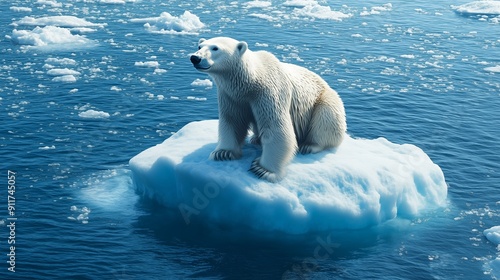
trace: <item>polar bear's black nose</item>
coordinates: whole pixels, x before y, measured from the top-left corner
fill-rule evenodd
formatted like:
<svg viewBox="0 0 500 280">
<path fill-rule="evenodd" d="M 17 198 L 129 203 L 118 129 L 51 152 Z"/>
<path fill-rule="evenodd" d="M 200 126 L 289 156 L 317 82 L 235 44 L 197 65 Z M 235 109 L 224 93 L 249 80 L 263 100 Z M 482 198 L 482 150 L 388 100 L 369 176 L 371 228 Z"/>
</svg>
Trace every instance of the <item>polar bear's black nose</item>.
<svg viewBox="0 0 500 280">
<path fill-rule="evenodd" d="M 190 61 L 195 65 L 200 63 L 202 59 L 198 56 L 197 55 L 193 55 L 190 57 Z"/>
</svg>

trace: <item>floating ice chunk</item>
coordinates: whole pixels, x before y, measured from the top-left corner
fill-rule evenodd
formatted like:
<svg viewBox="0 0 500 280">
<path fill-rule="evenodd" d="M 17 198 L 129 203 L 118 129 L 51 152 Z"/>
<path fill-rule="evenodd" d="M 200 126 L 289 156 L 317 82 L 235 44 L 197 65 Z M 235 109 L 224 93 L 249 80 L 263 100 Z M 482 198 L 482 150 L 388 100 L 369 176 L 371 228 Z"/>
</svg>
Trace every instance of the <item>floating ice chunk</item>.
<svg viewBox="0 0 500 280">
<path fill-rule="evenodd" d="M 500 226 L 496 226 L 492 227 L 483 231 L 484 236 L 491 242 L 497 245 L 500 245 Z"/>
<path fill-rule="evenodd" d="M 50 6 L 55 8 L 59 7 L 62 7 L 62 4 L 57 2 L 58 1 L 50 0 L 37 0 L 36 4 L 45 5 Z"/>
<path fill-rule="evenodd" d="M 44 150 L 51 150 L 57 148 L 53 145 L 49 146 L 46 146 L 40 147 L 37 149 Z"/>
<path fill-rule="evenodd" d="M 188 11 L 185 11 L 181 16 L 177 17 L 171 15 L 170 13 L 166 12 L 161 13 L 159 17 L 143 18 L 130 19 L 131 22 L 140 23 L 144 23 L 144 27 L 151 33 L 164 34 L 192 34 L 196 35 L 205 25 L 200 21 L 199 17 L 195 15 Z"/>
<path fill-rule="evenodd" d="M 76 65 L 77 63 L 74 59 L 66 58 L 61 58 L 63 59 L 57 58 L 47 58 L 45 61 L 45 63 L 55 65 L 53 64 L 65 66 L 68 65 Z"/>
<path fill-rule="evenodd" d="M 500 65 L 492 67 L 487 67 L 483 69 L 486 71 L 496 73 L 500 73 Z"/>
<path fill-rule="evenodd" d="M 402 54 L 404 55 L 400 55 L 400 57 L 410 59 L 414 59 L 415 57 L 415 55 L 411 54 Z"/>
<path fill-rule="evenodd" d="M 369 10 L 365 8 L 360 14 L 361 16 L 376 15 L 382 13 L 380 12 L 391 11 L 392 9 L 392 4 L 390 3 L 388 3 L 381 6 L 375 6 L 373 7 Z"/>
<path fill-rule="evenodd" d="M 397 217 L 412 218 L 433 208 L 446 205 L 447 188 L 442 171 L 422 150 L 412 145 L 398 145 L 381 138 L 373 140 L 354 139 L 346 135 L 344 142 L 336 151 L 325 151 L 317 154 L 296 156 L 287 169 L 287 174 L 281 182 L 273 184 L 259 179 L 248 171 L 253 159 L 260 154 L 260 148 L 246 143 L 243 149 L 243 158 L 239 160 L 219 162 L 208 159 L 209 154 L 217 145 L 217 120 L 191 122 L 162 143 L 144 151 L 130 160 L 130 165 L 133 175 L 134 186 L 139 193 L 177 211 L 187 223 L 201 220 L 231 226 L 240 226 L 267 231 L 279 231 L 295 234 L 321 230 L 348 229 L 359 229 L 380 224 Z"/>
<path fill-rule="evenodd" d="M 294 7 L 301 8 L 310 5 L 317 5 L 318 3 L 317 1 L 313 0 L 288 0 L 283 3 L 283 6 Z"/>
<path fill-rule="evenodd" d="M 352 16 L 352 14 L 347 14 L 339 11 L 335 11 L 331 10 L 330 6 L 323 6 L 319 4 L 315 1 L 311 1 L 306 5 L 301 8 L 295 8 L 293 12 L 294 15 L 301 17 L 324 19 L 340 21 L 343 19 L 348 18 Z"/>
<path fill-rule="evenodd" d="M 63 76 L 58 76 L 53 78 L 52 81 L 55 82 L 72 83 L 77 81 L 77 78 L 73 75 L 61 75 Z"/>
<path fill-rule="evenodd" d="M 134 64 L 135 66 L 144 67 L 148 67 L 155 68 L 159 67 L 159 63 L 156 61 L 148 61 L 144 62 L 135 62 Z"/>
<path fill-rule="evenodd" d="M 252 13 L 247 16 L 263 19 L 271 22 L 276 21 L 280 20 L 279 19 L 278 17 L 264 14 L 256 13 Z"/>
<path fill-rule="evenodd" d="M 83 224 L 87 224 L 89 219 L 89 215 L 91 211 L 88 207 L 85 207 L 79 208 L 76 206 L 71 206 L 70 208 L 71 212 L 75 212 L 78 215 L 75 219 L 74 215 L 70 216 L 68 216 L 68 219 L 80 222 Z"/>
<path fill-rule="evenodd" d="M 74 16 L 51 16 L 36 18 L 27 16 L 14 23 L 17 25 L 41 26 L 47 26 L 70 27 L 102 27 L 106 24 L 98 24 L 92 23 Z"/>
<path fill-rule="evenodd" d="M 45 47 L 56 46 L 60 48 L 65 46 L 69 47 L 80 46 L 95 46 L 96 42 L 85 37 L 80 35 L 73 35 L 68 29 L 54 26 L 46 26 L 42 28 L 37 27 L 30 31 L 28 30 L 19 30 L 13 29 L 11 39 L 14 43 L 22 45 L 27 45 L 39 47 Z"/>
<path fill-rule="evenodd" d="M 47 71 L 47 74 L 51 76 L 55 76 L 72 75 L 80 75 L 80 72 L 66 68 L 62 68 L 64 69 L 52 69 Z"/>
<path fill-rule="evenodd" d="M 100 0 L 100 3 L 111 4 L 117 4 L 134 3 L 142 0 Z"/>
<path fill-rule="evenodd" d="M 211 80 L 207 79 L 202 80 L 200 79 L 195 79 L 191 84 L 191 86 L 207 87 L 209 88 L 213 86 L 213 84 Z"/>
<path fill-rule="evenodd" d="M 11 6 L 10 9 L 11 11 L 18 12 L 32 12 L 32 9 L 28 7 L 23 7 Z"/>
<path fill-rule="evenodd" d="M 247 8 L 266 8 L 272 6 L 272 3 L 269 1 L 264 1 L 254 0 L 256 1 L 251 1 L 244 3 L 244 7 Z"/>
<path fill-rule="evenodd" d="M 484 236 L 491 242 L 495 244 L 496 245 L 500 245 L 500 226 L 495 226 L 490 228 L 483 231 Z M 490 272 L 495 278 L 496 279 L 500 279 L 500 256 L 496 256 L 498 257 L 487 263 L 487 266 L 489 266 Z"/>
<path fill-rule="evenodd" d="M 500 1 L 476 1 L 457 6 L 451 5 L 451 7 L 455 12 L 467 15 L 500 15 Z"/>
<path fill-rule="evenodd" d="M 106 112 L 102 111 L 96 111 L 91 109 L 79 113 L 79 117 L 83 118 L 96 119 L 105 119 L 110 117 L 110 114 Z"/>
</svg>

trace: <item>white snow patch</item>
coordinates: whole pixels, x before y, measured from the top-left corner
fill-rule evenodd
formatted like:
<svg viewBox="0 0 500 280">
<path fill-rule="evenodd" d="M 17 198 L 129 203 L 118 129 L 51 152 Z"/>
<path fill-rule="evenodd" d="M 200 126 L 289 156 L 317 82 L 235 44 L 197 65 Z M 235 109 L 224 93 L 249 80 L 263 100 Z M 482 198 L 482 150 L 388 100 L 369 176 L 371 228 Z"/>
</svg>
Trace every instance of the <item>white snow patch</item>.
<svg viewBox="0 0 500 280">
<path fill-rule="evenodd" d="M 212 88 L 213 84 L 211 80 L 207 79 L 202 80 L 200 79 L 195 79 L 191 84 L 191 86 L 206 87 L 210 88 L 211 86 Z"/>
<path fill-rule="evenodd" d="M 264 231 L 277 231 L 296 234 L 325 230 L 346 229 L 359 229 L 378 225 L 397 217 L 411 219 L 423 212 L 446 205 L 447 187 L 442 171 L 420 148 L 410 144 L 399 145 L 382 138 L 372 140 L 354 139 L 346 135 L 343 144 L 335 151 L 326 151 L 316 154 L 296 156 L 287 168 L 287 174 L 281 182 L 271 183 L 259 179 L 248 171 L 252 161 L 262 152 L 259 146 L 244 144 L 242 158 L 234 161 L 213 161 L 207 158 L 217 145 L 218 120 L 191 122 L 162 143 L 144 151 L 130 160 L 135 188 L 139 193 L 175 210 L 189 223 L 195 219 L 231 227 L 247 227 Z"/>
<path fill-rule="evenodd" d="M 83 118 L 94 119 L 105 119 L 110 117 L 110 114 L 106 112 L 102 111 L 98 111 L 90 109 L 79 113 L 79 117 Z"/>
<path fill-rule="evenodd" d="M 178 17 L 174 16 L 167 12 L 162 12 L 159 17 L 141 18 L 131 19 L 130 22 L 140 23 L 144 23 L 144 26 L 149 32 L 157 34 L 186 34 L 197 35 L 200 30 L 206 26 L 200 20 L 198 16 L 195 15 L 188 11 L 186 11 Z"/>
</svg>

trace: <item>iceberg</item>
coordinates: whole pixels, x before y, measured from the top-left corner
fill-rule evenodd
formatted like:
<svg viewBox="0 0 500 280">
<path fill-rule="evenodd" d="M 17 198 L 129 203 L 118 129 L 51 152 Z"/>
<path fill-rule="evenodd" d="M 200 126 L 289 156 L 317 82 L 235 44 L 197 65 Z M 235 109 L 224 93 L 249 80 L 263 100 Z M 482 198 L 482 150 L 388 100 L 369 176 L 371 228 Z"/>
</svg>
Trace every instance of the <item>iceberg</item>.
<svg viewBox="0 0 500 280">
<path fill-rule="evenodd" d="M 232 227 L 248 228 L 260 231 L 276 231 L 291 234 L 299 234 L 329 230 L 355 230 L 378 225 L 396 218 L 411 219 L 426 212 L 446 205 L 447 185 L 442 171 L 420 148 L 409 144 L 394 144 L 383 138 L 371 140 L 351 138 L 348 134 L 341 146 L 336 149 L 308 155 L 297 155 L 287 168 L 287 176 L 277 184 L 261 180 L 248 171 L 252 161 L 261 151 L 260 147 L 247 142 L 243 148 L 243 158 L 235 161 L 214 161 L 207 159 L 210 153 L 217 145 L 218 120 L 205 120 L 188 124 L 162 143 L 143 151 L 130 160 L 134 189 L 140 194 L 178 212 L 187 224 L 200 221 Z"/>
</svg>

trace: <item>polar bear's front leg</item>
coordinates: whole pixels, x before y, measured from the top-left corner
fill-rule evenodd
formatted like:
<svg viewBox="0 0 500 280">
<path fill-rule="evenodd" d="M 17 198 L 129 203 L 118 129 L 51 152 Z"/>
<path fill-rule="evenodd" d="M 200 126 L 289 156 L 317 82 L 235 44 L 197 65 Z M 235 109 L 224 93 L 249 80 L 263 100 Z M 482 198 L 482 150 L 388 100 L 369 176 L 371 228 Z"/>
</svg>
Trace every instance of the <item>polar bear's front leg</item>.
<svg viewBox="0 0 500 280">
<path fill-rule="evenodd" d="M 248 132 L 248 129 L 251 117 L 251 113 L 249 109 L 241 108 L 228 100 L 223 100 L 223 98 L 219 98 L 219 113 L 218 136 L 218 144 L 215 150 L 211 153 L 209 158 L 216 161 L 235 160 L 242 157 L 242 151 L 241 147 Z"/>
<path fill-rule="evenodd" d="M 281 114 L 275 111 L 271 113 L 268 111 L 256 115 L 265 117 L 261 119 L 257 118 L 260 133 L 259 137 L 262 147 L 262 155 L 254 160 L 249 170 L 258 177 L 273 182 L 277 182 L 283 178 L 287 164 L 291 161 L 297 148 L 296 138 L 295 137 L 291 117 L 285 113 Z"/>
</svg>

